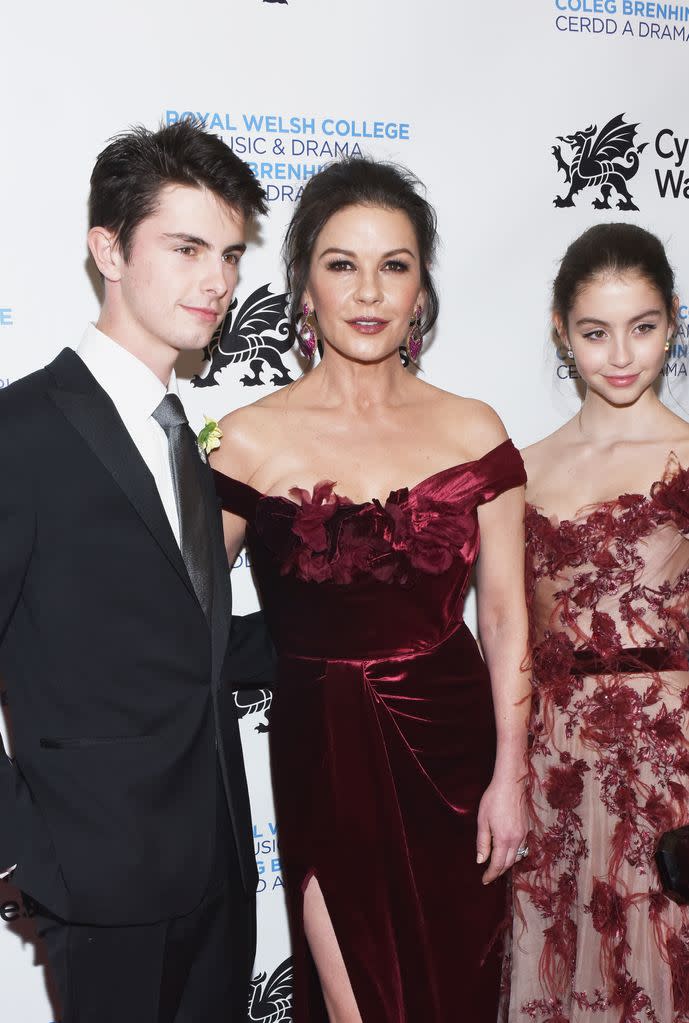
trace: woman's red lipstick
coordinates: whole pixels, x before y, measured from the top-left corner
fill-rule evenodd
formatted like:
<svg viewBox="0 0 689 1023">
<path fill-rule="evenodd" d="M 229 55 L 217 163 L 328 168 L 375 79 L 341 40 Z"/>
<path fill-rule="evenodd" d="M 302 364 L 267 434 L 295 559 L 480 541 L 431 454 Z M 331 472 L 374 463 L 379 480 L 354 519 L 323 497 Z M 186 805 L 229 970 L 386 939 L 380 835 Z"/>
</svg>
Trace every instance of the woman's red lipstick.
<svg viewBox="0 0 689 1023">
<path fill-rule="evenodd" d="M 379 333 L 386 327 L 389 321 L 383 319 L 372 317 L 360 317 L 360 318 L 348 320 L 349 325 L 360 333 L 370 335 Z"/>
</svg>

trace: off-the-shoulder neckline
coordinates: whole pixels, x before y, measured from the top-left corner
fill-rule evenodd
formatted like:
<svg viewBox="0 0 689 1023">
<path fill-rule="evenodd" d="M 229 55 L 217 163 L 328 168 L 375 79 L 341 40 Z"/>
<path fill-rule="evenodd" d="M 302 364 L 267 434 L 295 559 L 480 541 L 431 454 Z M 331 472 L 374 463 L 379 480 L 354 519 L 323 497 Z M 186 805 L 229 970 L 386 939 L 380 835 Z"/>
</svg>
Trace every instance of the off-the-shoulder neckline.
<svg viewBox="0 0 689 1023">
<path fill-rule="evenodd" d="M 532 511 L 540 518 L 550 523 L 556 530 L 566 525 L 575 525 L 584 523 L 603 508 L 619 505 L 622 498 L 638 498 L 640 502 L 645 503 L 652 501 L 655 488 L 687 470 L 682 466 L 675 451 L 670 450 L 664 464 L 662 476 L 653 482 L 645 493 L 633 491 L 624 492 L 607 499 L 591 502 L 578 508 L 571 516 L 561 518 L 555 513 L 547 514 L 541 506 L 527 500 L 526 504 L 527 512 Z"/>
<path fill-rule="evenodd" d="M 353 502 L 347 497 L 332 490 L 333 496 L 343 502 L 350 508 L 358 508 L 377 507 L 385 504 L 394 496 L 403 492 L 409 495 L 440 478 L 468 468 L 481 462 L 496 454 L 499 450 L 508 445 L 518 454 L 510 438 L 506 439 L 477 458 L 452 465 L 431 474 L 410 487 L 392 488 L 385 499 L 372 499 L 360 502 Z M 299 508 L 301 504 L 289 496 L 283 495 L 265 494 L 250 485 L 228 476 L 217 469 L 213 469 L 214 474 L 238 484 L 252 492 L 257 501 L 278 501 Z M 310 492 L 307 488 L 294 487 L 293 489 L 302 489 L 309 493 L 313 494 L 317 488 L 332 481 L 321 480 L 317 483 Z"/>
</svg>

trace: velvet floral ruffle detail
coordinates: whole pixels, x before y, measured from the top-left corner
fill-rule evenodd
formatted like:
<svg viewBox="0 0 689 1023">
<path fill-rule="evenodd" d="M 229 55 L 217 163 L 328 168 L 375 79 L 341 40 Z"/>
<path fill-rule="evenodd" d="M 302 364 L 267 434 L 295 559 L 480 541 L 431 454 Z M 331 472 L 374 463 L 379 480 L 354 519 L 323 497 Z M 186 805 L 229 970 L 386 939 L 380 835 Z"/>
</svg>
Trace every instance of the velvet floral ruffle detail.
<svg viewBox="0 0 689 1023">
<path fill-rule="evenodd" d="M 325 481 L 318 484 L 311 493 L 300 488 L 290 490 L 292 544 L 281 566 L 282 574 L 293 573 L 304 582 L 327 582 L 344 585 L 370 577 L 379 582 L 410 585 L 417 573 L 439 575 L 449 568 L 467 540 L 474 535 L 477 525 L 475 510 L 468 511 L 456 502 L 446 501 L 404 489 L 391 493 L 384 505 L 379 501 L 358 505 L 334 492 L 334 483 Z"/>
<path fill-rule="evenodd" d="M 281 576 L 291 575 L 303 582 L 346 584 L 367 580 L 409 587 L 421 576 L 441 576 L 474 545 L 473 560 L 479 545 L 478 507 L 515 487 L 523 486 L 526 480 L 522 458 L 508 438 L 480 457 L 439 470 L 412 486 L 391 491 L 387 499 L 356 503 L 336 492 L 333 481 L 321 481 L 310 491 L 296 486 L 290 489 L 289 496 L 266 494 L 218 474 L 223 507 L 243 516 L 265 549 L 271 553 Z"/>
</svg>

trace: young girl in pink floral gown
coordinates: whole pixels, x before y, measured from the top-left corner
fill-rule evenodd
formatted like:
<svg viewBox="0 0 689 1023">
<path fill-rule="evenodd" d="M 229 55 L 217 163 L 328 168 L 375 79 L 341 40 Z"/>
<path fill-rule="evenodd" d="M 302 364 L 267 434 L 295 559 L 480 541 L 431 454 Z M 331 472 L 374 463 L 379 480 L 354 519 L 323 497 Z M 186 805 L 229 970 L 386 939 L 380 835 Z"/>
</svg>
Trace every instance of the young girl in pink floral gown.
<svg viewBox="0 0 689 1023">
<path fill-rule="evenodd" d="M 689 823 L 689 470 L 689 426 L 660 403 L 654 389 L 673 331 L 677 307 L 672 273 L 659 240 L 631 224 L 603 224 L 589 230 L 568 248 L 554 286 L 554 323 L 561 342 L 574 360 L 587 389 L 580 413 L 557 432 L 527 450 L 527 589 L 533 657 L 533 684 L 529 854 L 514 870 L 514 918 L 509 1015 L 510 1023 L 686 1023 L 689 1019 L 689 907 L 679 907 L 662 892 L 653 854 L 662 832 Z"/>
</svg>

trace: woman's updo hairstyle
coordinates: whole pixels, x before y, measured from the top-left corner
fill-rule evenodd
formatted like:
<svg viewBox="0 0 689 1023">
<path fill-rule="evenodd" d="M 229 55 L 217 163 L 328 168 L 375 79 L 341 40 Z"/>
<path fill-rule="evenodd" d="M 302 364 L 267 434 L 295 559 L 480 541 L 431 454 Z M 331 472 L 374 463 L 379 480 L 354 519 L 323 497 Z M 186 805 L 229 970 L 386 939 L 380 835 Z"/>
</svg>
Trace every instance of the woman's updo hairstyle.
<svg viewBox="0 0 689 1023">
<path fill-rule="evenodd" d="M 663 300 L 668 316 L 672 321 L 675 278 L 662 244 L 654 234 L 634 224 L 619 222 L 597 224 L 584 232 L 566 250 L 553 285 L 552 312 L 558 315 L 565 325 L 580 289 L 598 275 L 621 275 L 628 272 L 637 272 L 657 289 Z M 554 332 L 554 340 L 559 340 Z"/>
<path fill-rule="evenodd" d="M 430 271 L 437 245 L 437 219 L 434 209 L 421 193 L 424 186 L 408 169 L 395 164 L 358 156 L 332 163 L 309 180 L 296 207 L 287 231 L 283 249 L 290 300 L 289 317 L 293 330 L 302 312 L 302 298 L 307 285 L 313 249 L 318 235 L 330 218 L 342 209 L 353 206 L 367 206 L 403 211 L 408 217 L 414 229 L 420 256 L 421 283 L 427 297 L 420 328 L 426 334 L 436 322 L 439 310 L 438 296 Z"/>
</svg>

